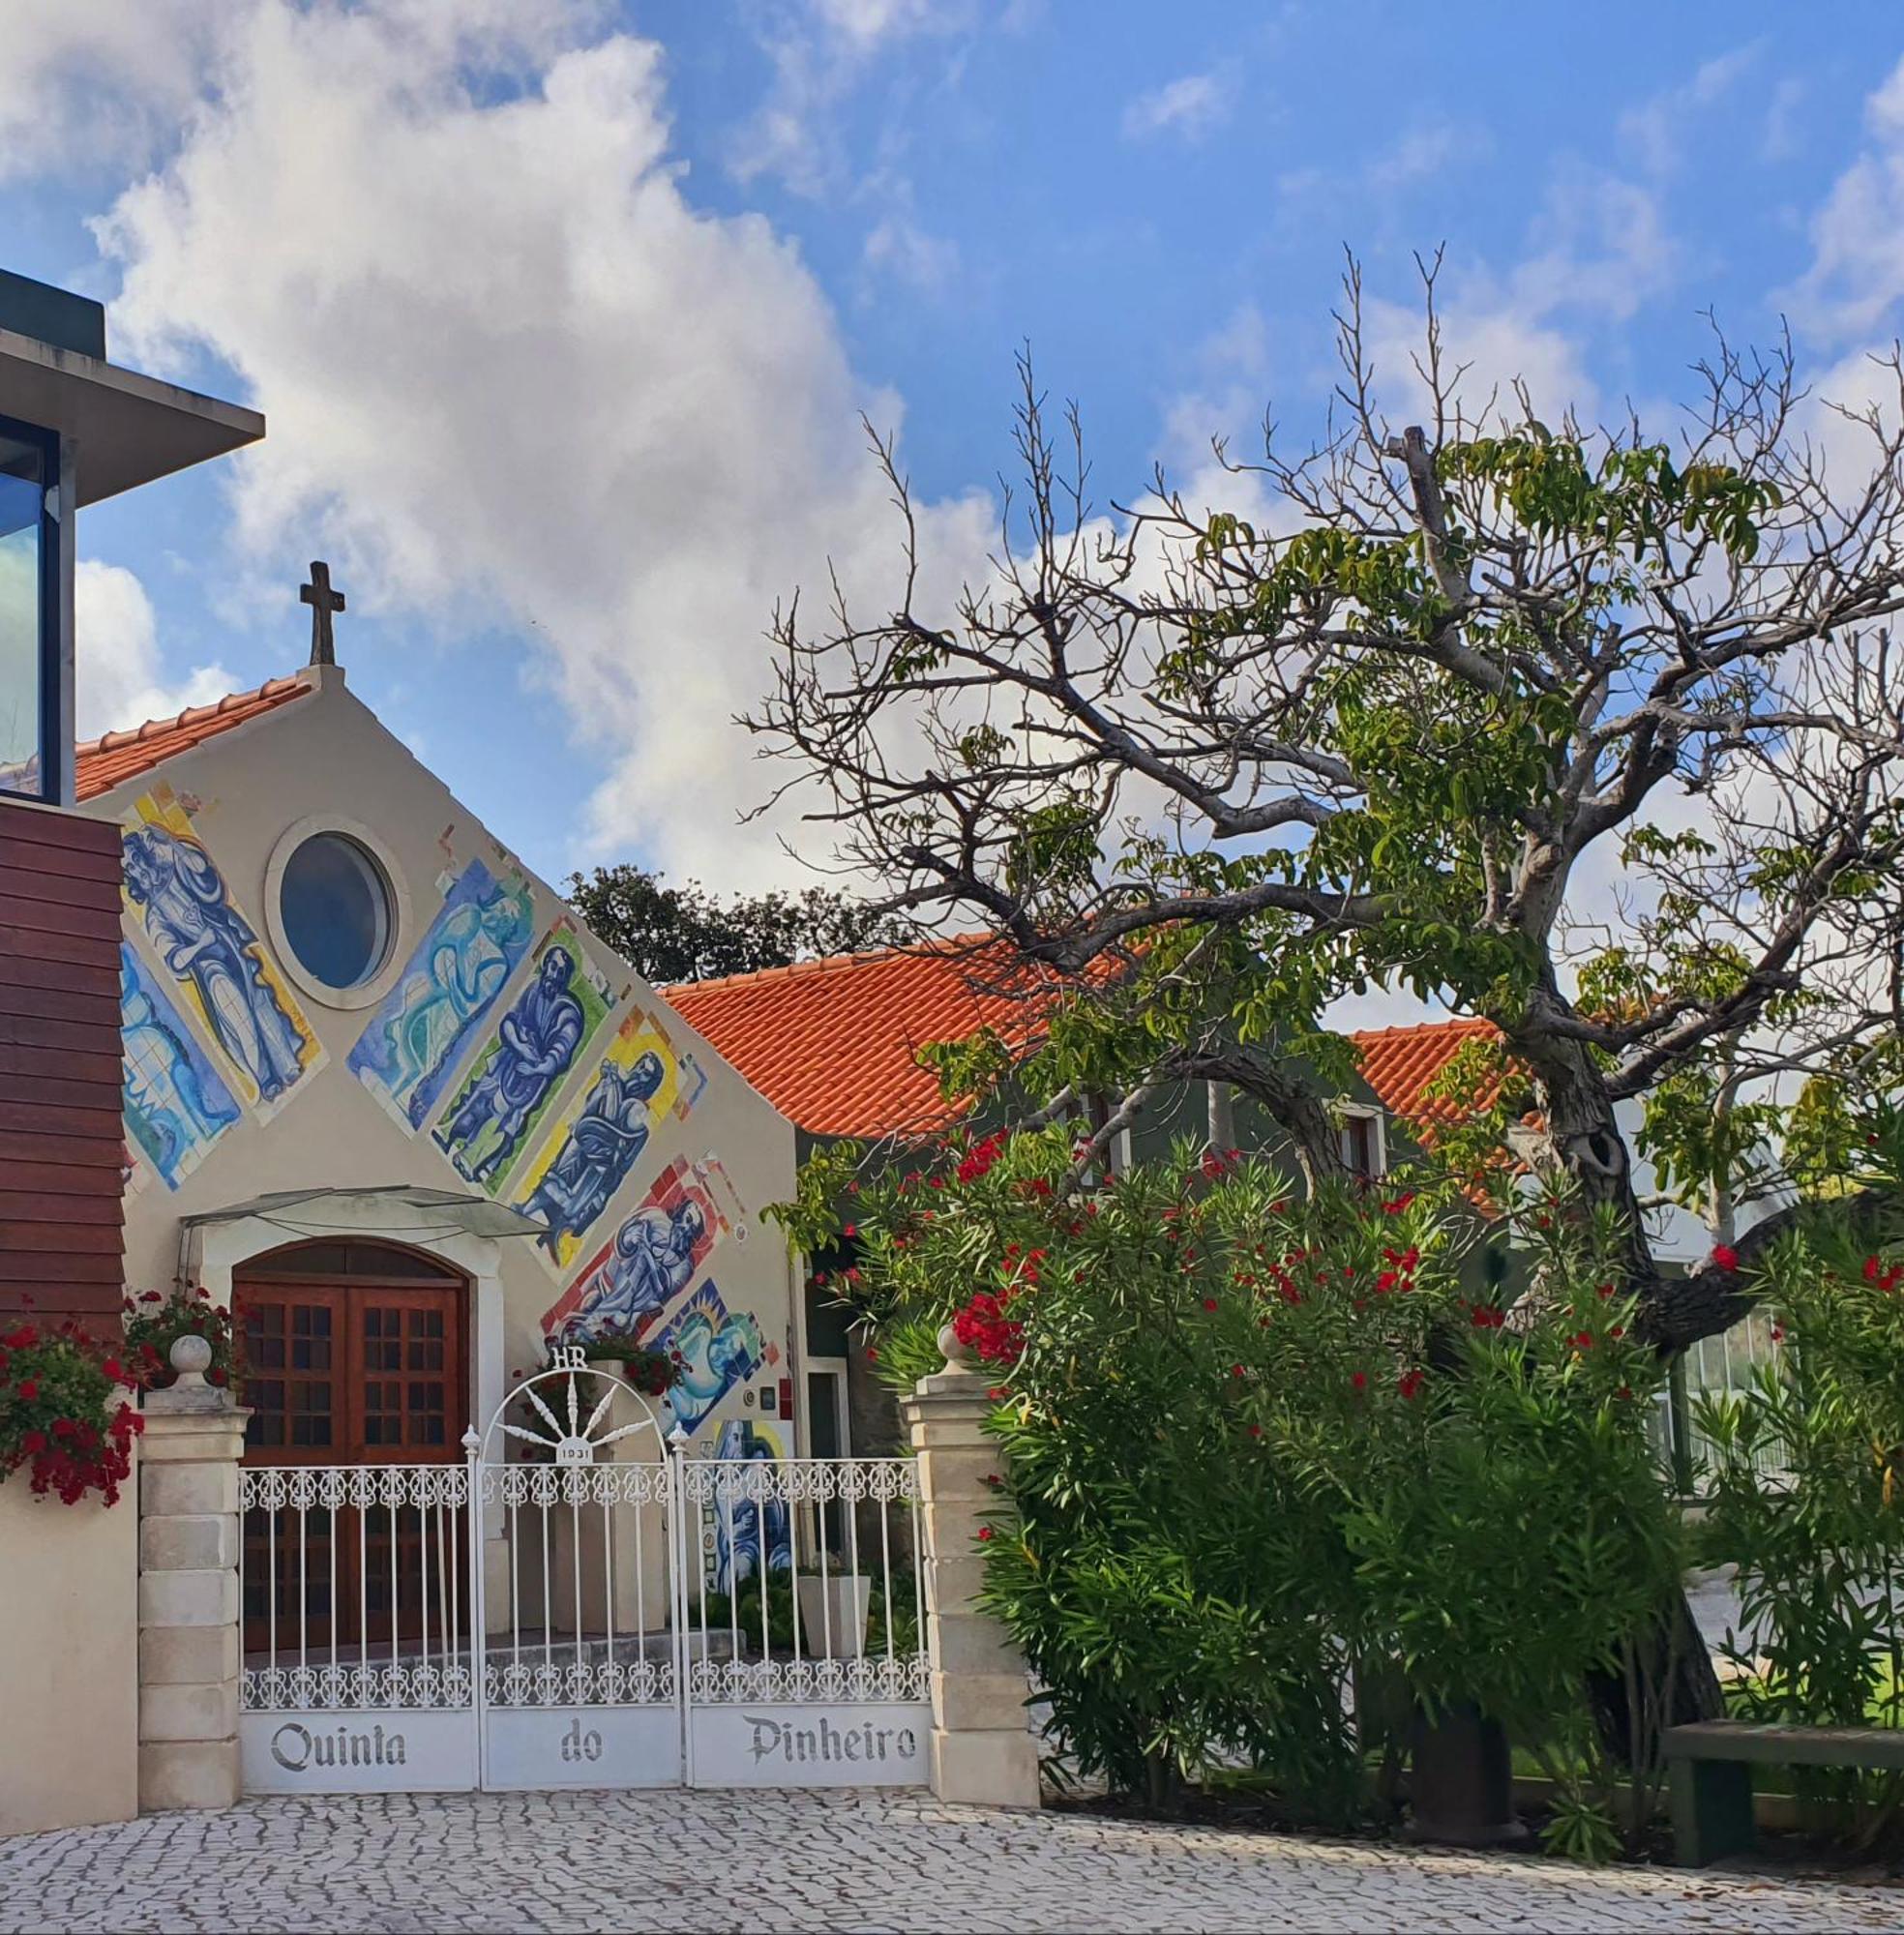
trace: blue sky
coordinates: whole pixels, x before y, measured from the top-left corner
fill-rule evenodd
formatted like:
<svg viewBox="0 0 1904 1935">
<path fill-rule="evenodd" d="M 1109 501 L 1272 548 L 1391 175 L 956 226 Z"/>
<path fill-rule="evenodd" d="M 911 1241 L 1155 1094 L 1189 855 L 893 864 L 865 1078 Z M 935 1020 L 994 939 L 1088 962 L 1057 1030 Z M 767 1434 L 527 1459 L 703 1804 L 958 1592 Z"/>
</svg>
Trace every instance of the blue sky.
<svg viewBox="0 0 1904 1935">
<path fill-rule="evenodd" d="M 1893 6 L 1834 5 L 1828 33 L 1800 9 L 1726 5 L 1410 9 L 1363 4 L 1159 8 L 1127 0 L 721 0 L 605 7 L 579 0 L 374 0 L 347 9 L 267 0 L 74 0 L 33 15 L 0 82 L 0 263 L 109 299 L 115 354 L 261 406 L 273 424 L 264 451 L 88 514 L 83 592 L 94 712 L 166 706 L 301 663 L 309 625 L 295 593 L 308 558 L 327 554 L 352 602 L 339 640 L 353 685 L 507 839 L 551 877 L 594 858 L 638 857 L 727 886 L 786 875 L 772 839 L 732 825 L 765 785 L 729 715 L 759 695 L 768 610 L 833 552 L 869 601 L 890 582 L 892 528 L 858 450 L 857 410 L 898 427 L 943 582 L 981 565 L 1008 439 L 1014 350 L 1028 340 L 1045 382 L 1083 404 L 1102 497 L 1132 495 L 1159 459 L 1195 477 L 1210 431 L 1245 434 L 1267 403 L 1293 433 L 1312 429 L 1332 377 L 1329 320 L 1346 243 L 1363 257 L 1386 364 L 1397 366 L 1414 251 L 1447 246 L 1443 289 L 1454 344 L 1485 376 L 1527 371 L 1543 412 L 1681 397 L 1712 308 L 1736 337 L 1767 338 L 1788 313 L 1809 368 L 1842 373 L 1898 330 L 1904 277 L 1904 20 Z"/>
</svg>

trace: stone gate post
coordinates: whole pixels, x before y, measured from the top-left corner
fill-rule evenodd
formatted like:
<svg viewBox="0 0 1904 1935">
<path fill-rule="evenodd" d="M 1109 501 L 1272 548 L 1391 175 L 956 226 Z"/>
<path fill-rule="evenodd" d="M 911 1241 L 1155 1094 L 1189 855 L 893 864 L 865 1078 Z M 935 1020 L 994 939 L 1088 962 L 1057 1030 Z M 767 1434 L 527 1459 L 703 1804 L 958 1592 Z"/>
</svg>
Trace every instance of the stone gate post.
<svg viewBox="0 0 1904 1935">
<path fill-rule="evenodd" d="M 981 1428 L 991 1407 L 985 1379 L 947 1327 L 938 1338 L 946 1356 L 945 1370 L 923 1379 L 900 1409 L 919 1468 L 932 1713 L 930 1771 L 933 1793 L 945 1801 L 1031 1809 L 1040 1805 L 1038 1752 L 1026 1715 L 1027 1680 L 1024 1658 L 1000 1623 L 975 1605 L 985 1564 L 978 1534 L 985 1514 L 997 1503 L 987 1478 L 999 1473 L 1002 1450 Z"/>
<path fill-rule="evenodd" d="M 139 1801 L 141 1809 L 231 1807 L 241 1795 L 238 1723 L 241 1652 L 239 1467 L 249 1413 L 202 1376 L 212 1353 L 204 1339 L 187 1335 L 174 1342 L 169 1358 L 179 1375 L 172 1387 L 146 1395 L 139 1465 Z"/>
</svg>

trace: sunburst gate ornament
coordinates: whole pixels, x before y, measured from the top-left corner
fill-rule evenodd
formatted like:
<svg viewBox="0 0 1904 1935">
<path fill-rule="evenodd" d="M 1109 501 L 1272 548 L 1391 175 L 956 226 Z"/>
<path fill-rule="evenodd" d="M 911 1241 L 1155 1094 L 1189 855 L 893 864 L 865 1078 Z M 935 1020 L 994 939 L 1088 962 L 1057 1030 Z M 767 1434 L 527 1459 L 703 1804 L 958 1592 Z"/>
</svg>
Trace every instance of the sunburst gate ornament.
<svg viewBox="0 0 1904 1935">
<path fill-rule="evenodd" d="M 584 1352 L 580 1346 L 551 1347 L 550 1366 L 518 1384 L 491 1419 L 491 1426 L 551 1457 L 557 1467 L 591 1466 L 605 1447 L 643 1431 L 661 1432 L 657 1418 L 641 1405 L 642 1414 L 632 1422 L 605 1428 L 618 1392 L 640 1401 L 619 1377 L 598 1372 L 606 1388 L 584 1421 L 577 1380 L 589 1372 Z M 558 1416 L 538 1387 L 558 1380 L 566 1384 L 566 1423 Z M 535 1414 L 526 1425 L 509 1421 L 504 1414 L 517 1397 L 524 1398 Z M 482 1443 L 473 1430 L 464 1437 L 465 1450 L 476 1451 Z"/>
</svg>

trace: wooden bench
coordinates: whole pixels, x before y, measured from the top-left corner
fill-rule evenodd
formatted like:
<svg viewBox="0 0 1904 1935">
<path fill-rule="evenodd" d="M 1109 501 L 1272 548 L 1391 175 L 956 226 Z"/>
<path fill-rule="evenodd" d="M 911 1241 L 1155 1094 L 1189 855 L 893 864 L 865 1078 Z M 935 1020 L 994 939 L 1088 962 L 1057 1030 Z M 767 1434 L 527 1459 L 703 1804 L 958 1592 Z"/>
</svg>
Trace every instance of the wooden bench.
<svg viewBox="0 0 1904 1935">
<path fill-rule="evenodd" d="M 1904 1769 L 1904 1729 L 1859 1727 L 1820 1727 L 1727 1720 L 1673 1726 L 1664 1733 L 1664 1753 L 1668 1764 L 1676 1859 L 1682 1866 L 1702 1866 L 1753 1848 L 1754 1829 L 1752 1765 L 1828 1767 L 1877 1770 Z"/>
</svg>

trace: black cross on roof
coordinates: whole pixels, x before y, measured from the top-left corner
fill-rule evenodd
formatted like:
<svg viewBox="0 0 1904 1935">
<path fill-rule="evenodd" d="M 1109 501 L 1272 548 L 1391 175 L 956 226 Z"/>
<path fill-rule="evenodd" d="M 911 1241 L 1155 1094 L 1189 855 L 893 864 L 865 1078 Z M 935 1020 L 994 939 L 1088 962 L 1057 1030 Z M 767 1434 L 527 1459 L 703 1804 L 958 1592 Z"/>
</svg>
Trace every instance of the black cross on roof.
<svg viewBox="0 0 1904 1935">
<path fill-rule="evenodd" d="M 300 587 L 300 600 L 312 608 L 311 665 L 336 665 L 333 626 L 333 614 L 346 610 L 345 595 L 331 586 L 328 563 L 313 560 L 310 565 L 311 580 Z"/>
</svg>

